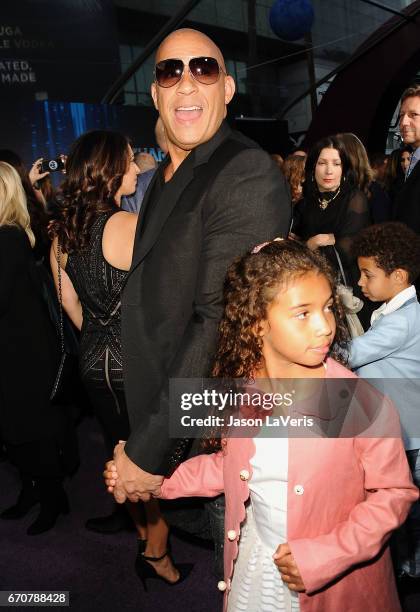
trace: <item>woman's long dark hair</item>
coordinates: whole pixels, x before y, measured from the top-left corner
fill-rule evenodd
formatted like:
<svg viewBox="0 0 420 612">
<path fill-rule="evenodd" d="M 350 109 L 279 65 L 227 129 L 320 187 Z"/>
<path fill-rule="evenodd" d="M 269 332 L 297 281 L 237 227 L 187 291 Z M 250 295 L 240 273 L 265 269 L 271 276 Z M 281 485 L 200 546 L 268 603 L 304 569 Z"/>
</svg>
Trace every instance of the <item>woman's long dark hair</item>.
<svg viewBox="0 0 420 612">
<path fill-rule="evenodd" d="M 129 141 L 121 133 L 105 130 L 96 130 L 84 134 L 76 140 L 72 146 L 66 162 L 66 178 L 62 185 L 57 197 L 58 211 L 57 217 L 51 225 L 49 234 L 58 236 L 62 250 L 67 253 L 83 250 L 89 242 L 91 228 L 98 216 L 102 213 L 116 209 L 115 196 L 121 185 L 123 177 L 127 170 L 129 162 Z"/>
<path fill-rule="evenodd" d="M 393 184 L 398 178 L 402 182 L 405 178 L 404 172 L 401 166 L 402 154 L 404 152 L 409 152 L 411 156 L 412 151 L 411 147 L 406 145 L 392 151 L 389 156 L 385 174 L 385 185 L 389 192 L 392 188 Z"/>
<path fill-rule="evenodd" d="M 349 160 L 352 171 L 355 180 L 355 184 L 368 198 L 370 195 L 369 186 L 373 179 L 374 175 L 365 147 L 359 138 L 353 133 L 338 133 L 335 136 L 343 145 Z"/>
<path fill-rule="evenodd" d="M 324 148 L 331 148 L 337 150 L 341 159 L 342 171 L 341 186 L 346 185 L 346 189 L 355 187 L 355 178 L 351 166 L 350 160 L 343 143 L 339 139 L 334 136 L 329 136 L 318 141 L 310 150 L 306 161 L 305 170 L 304 197 L 307 198 L 318 197 L 319 192 L 317 184 L 315 180 L 315 168 L 321 152 Z"/>
</svg>

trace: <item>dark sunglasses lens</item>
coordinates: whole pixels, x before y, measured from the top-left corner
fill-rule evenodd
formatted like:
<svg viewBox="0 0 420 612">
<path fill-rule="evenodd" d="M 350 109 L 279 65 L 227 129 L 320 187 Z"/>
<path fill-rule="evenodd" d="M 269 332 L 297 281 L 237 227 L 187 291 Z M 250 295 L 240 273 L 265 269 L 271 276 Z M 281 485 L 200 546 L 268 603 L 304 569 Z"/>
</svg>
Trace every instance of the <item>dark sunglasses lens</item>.
<svg viewBox="0 0 420 612">
<path fill-rule="evenodd" d="M 216 59 L 207 57 L 198 57 L 190 60 L 189 65 L 190 70 L 194 78 L 200 83 L 208 85 L 213 84 L 218 80 L 219 74 L 219 65 Z"/>
<path fill-rule="evenodd" d="M 182 60 L 171 59 L 159 62 L 155 67 L 155 77 L 158 84 L 162 87 L 171 87 L 180 81 L 182 77 L 184 66 Z"/>
</svg>

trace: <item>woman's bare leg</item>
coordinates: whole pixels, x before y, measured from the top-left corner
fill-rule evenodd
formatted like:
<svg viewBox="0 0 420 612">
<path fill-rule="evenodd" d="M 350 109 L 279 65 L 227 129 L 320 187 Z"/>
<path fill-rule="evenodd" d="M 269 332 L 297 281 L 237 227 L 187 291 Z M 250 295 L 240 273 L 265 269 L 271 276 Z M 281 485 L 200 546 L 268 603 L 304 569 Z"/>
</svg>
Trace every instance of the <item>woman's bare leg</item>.
<svg viewBox="0 0 420 612">
<path fill-rule="evenodd" d="M 145 552 L 145 556 L 152 557 L 161 557 L 167 550 L 167 545 L 169 530 L 168 526 L 160 511 L 158 500 L 152 500 L 144 504 L 144 506 L 147 522 L 147 543 Z M 157 573 L 171 582 L 176 582 L 180 576 L 179 572 L 175 567 L 169 555 L 165 555 L 161 560 L 156 562 L 148 561 L 155 569 Z"/>
<path fill-rule="evenodd" d="M 147 526 L 145 513 L 144 506 L 142 502 L 134 503 L 127 501 L 125 505 L 127 510 L 131 517 L 135 526 L 137 533 L 139 539 L 143 540 L 147 540 Z"/>
</svg>

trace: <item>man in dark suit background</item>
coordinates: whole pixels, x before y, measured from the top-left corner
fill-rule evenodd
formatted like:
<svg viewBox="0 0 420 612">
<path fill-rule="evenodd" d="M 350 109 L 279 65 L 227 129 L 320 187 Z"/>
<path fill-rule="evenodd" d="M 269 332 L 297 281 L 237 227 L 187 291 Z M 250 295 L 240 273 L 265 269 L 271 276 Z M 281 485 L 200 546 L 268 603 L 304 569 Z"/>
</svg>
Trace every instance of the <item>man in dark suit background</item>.
<svg viewBox="0 0 420 612">
<path fill-rule="evenodd" d="M 407 171 L 404 184 L 396 198 L 394 208 L 396 220 L 406 223 L 416 233 L 420 234 L 420 164 L 416 163 L 420 160 L 420 85 L 414 85 L 406 90 L 403 94 L 401 100 L 401 107 L 399 117 L 399 124 L 401 135 L 405 145 L 410 145 L 413 149 L 408 170 Z"/>
<path fill-rule="evenodd" d="M 156 54 L 155 80 L 150 91 L 165 128 L 169 152 L 152 179 L 138 222 L 132 265 L 122 297 L 122 328 L 124 379 L 131 430 L 129 440 L 116 446 L 114 458 L 118 479 L 107 481 L 117 500 L 148 500 L 162 482 L 162 475 L 169 474 L 184 457 L 188 441 L 169 439 L 168 381 L 172 378 L 196 378 L 209 376 L 217 338 L 217 331 L 223 308 L 223 283 L 227 269 L 234 258 L 258 243 L 288 234 L 291 216 L 290 195 L 283 176 L 268 154 L 242 135 L 232 131 L 224 120 L 235 89 L 233 78 L 227 75 L 222 53 L 206 35 L 193 30 L 183 29 L 174 32 L 163 41 Z"/>
</svg>

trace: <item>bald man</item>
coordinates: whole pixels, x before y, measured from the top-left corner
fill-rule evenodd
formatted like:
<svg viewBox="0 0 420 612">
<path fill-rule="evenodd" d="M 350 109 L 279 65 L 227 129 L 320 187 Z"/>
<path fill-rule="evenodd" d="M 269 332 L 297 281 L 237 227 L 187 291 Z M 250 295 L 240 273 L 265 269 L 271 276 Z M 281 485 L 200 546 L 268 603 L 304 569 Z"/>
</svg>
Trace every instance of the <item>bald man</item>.
<svg viewBox="0 0 420 612">
<path fill-rule="evenodd" d="M 207 36 L 195 30 L 181 29 L 170 34 L 157 49 L 154 81 L 151 86 L 151 95 L 161 118 L 167 140 L 168 154 L 154 175 L 144 201 L 137 228 L 132 264 L 122 298 L 122 333 L 124 380 L 131 430 L 129 441 L 116 447 L 115 456 L 118 478 L 113 491 L 117 501 L 147 499 L 156 491 L 164 476 L 170 473 L 185 457 L 190 442 L 186 439 L 171 439 L 169 435 L 169 409 L 168 384 L 170 379 L 208 377 L 216 345 L 218 324 L 223 310 L 223 284 L 227 269 L 233 259 L 257 244 L 288 233 L 291 215 L 290 195 L 282 175 L 269 156 L 253 142 L 231 130 L 225 121 L 228 105 L 235 93 L 235 82 L 227 72 L 221 50 Z"/>
</svg>

